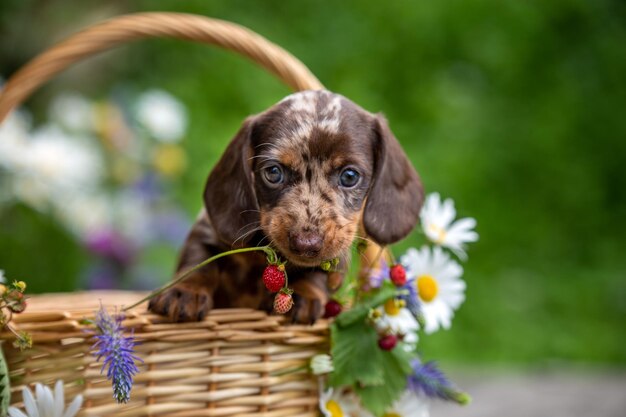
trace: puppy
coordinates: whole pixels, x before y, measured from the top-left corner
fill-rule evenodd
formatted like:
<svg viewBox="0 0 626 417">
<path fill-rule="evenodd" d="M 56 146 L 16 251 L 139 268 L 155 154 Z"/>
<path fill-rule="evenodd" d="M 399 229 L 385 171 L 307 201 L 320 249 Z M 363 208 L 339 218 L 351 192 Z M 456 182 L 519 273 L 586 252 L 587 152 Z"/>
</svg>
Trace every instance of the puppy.
<svg viewBox="0 0 626 417">
<path fill-rule="evenodd" d="M 306 91 L 291 95 L 264 112 L 246 120 L 209 176 L 204 193 L 204 207 L 191 231 L 181 252 L 177 271 L 183 271 L 213 255 L 234 248 L 270 244 L 286 260 L 290 286 L 294 289 L 293 321 L 312 322 L 321 316 L 330 294 L 327 287 L 328 273 L 319 268 L 320 262 L 338 257 L 346 267 L 353 239 L 365 236 L 380 245 L 391 244 L 405 237 L 417 223 L 423 197 L 420 179 L 382 116 L 371 114 L 343 96 L 326 91 Z M 264 287 L 261 278 L 266 263 L 264 253 L 259 251 L 222 258 L 198 271 L 183 282 L 151 300 L 149 309 L 177 321 L 202 320 L 210 309 L 229 307 L 271 308 L 273 296 Z"/>
</svg>

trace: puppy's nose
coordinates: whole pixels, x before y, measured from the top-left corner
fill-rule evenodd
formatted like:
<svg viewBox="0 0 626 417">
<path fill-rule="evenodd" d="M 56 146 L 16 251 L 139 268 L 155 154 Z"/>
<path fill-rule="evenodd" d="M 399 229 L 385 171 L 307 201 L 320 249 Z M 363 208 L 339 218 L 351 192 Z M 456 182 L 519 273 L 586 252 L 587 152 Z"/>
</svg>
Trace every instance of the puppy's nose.
<svg viewBox="0 0 626 417">
<path fill-rule="evenodd" d="M 323 240 L 322 236 L 314 232 L 302 232 L 300 233 L 290 233 L 289 238 L 289 242 L 290 248 L 294 253 L 308 257 L 314 257 L 318 255 L 322 248 Z"/>
</svg>

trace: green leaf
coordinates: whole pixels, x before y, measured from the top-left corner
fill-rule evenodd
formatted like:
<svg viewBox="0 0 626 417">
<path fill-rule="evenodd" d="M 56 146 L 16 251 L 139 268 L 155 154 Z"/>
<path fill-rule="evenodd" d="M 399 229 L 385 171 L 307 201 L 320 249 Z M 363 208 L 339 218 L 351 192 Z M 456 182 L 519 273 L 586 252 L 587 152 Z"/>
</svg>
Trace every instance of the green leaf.
<svg viewBox="0 0 626 417">
<path fill-rule="evenodd" d="M 6 362 L 2 349 L 0 348 L 0 416 L 6 416 L 7 414 L 11 396 L 10 391 L 10 384 L 8 368 Z"/>
<path fill-rule="evenodd" d="M 383 304 L 389 299 L 397 295 L 397 289 L 392 285 L 390 286 L 383 286 L 378 292 L 378 293 L 369 299 L 362 302 L 351 309 L 341 314 L 336 318 L 335 323 L 342 327 L 350 326 L 356 322 L 365 320 L 370 310 Z"/>
<path fill-rule="evenodd" d="M 407 382 L 407 378 L 411 371 L 410 361 L 413 357 L 412 354 L 405 351 L 402 344 L 398 344 L 392 351 L 381 351 L 381 358 L 377 359 L 376 366 L 381 369 L 383 374 L 384 384 L 376 386 L 369 385 L 363 386 L 358 385 L 354 386 L 355 391 L 359 396 L 364 407 L 377 416 L 382 416 L 394 402 L 399 398 L 406 388 Z"/>
<path fill-rule="evenodd" d="M 380 385 L 385 383 L 381 361 L 383 351 L 377 346 L 378 334 L 372 327 L 361 321 L 347 327 L 340 327 L 335 324 L 331 325 L 331 336 L 332 346 L 331 351 L 333 359 L 334 370 L 329 379 L 330 386 L 349 386 L 357 384 L 374 385 Z"/>
</svg>

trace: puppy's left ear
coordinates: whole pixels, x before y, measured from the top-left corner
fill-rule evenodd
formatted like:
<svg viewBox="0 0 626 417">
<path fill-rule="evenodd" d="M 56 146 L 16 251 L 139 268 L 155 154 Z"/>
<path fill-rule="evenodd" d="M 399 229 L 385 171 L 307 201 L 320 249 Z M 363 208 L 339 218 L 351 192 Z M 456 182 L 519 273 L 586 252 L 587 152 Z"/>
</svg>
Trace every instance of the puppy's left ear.
<svg viewBox="0 0 626 417">
<path fill-rule="evenodd" d="M 417 224 L 424 197 L 423 187 L 418 175 L 395 137 L 391 131 L 385 118 L 381 115 L 376 115 L 373 122 L 373 126 L 375 146 L 375 163 L 373 181 L 367 199 L 363 216 L 363 223 L 367 234 L 380 244 L 384 245 L 393 243 L 407 236 Z"/>
</svg>

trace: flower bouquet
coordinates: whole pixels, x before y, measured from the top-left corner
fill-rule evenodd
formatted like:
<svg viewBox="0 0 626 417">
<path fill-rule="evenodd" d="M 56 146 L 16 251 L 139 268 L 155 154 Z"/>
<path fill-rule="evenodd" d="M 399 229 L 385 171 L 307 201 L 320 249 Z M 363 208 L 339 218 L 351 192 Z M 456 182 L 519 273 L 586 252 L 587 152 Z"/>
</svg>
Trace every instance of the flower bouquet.
<svg viewBox="0 0 626 417">
<path fill-rule="evenodd" d="M 465 282 L 461 278 L 464 270 L 454 257 L 467 260 L 465 245 L 478 239 L 473 218 L 465 218 L 453 222 L 456 215 L 453 201 L 449 198 L 443 202 L 437 193 L 428 196 L 421 214 L 422 229 L 428 242 L 420 249 L 410 248 L 396 262 L 390 250 L 382 251 L 365 273 L 347 280 L 346 284 L 326 308 L 326 316 L 337 316 L 331 326 L 331 355 L 322 355 L 312 359 L 311 371 L 320 377 L 320 409 L 326 417 L 355 416 L 409 417 L 428 416 L 428 399 L 436 398 L 466 404 L 471 399 L 451 383 L 433 362 L 425 362 L 417 351 L 419 332 L 430 334 L 440 329 L 449 329 L 454 313 L 464 301 Z M 344 306 L 352 307 L 341 313 Z"/>
</svg>

